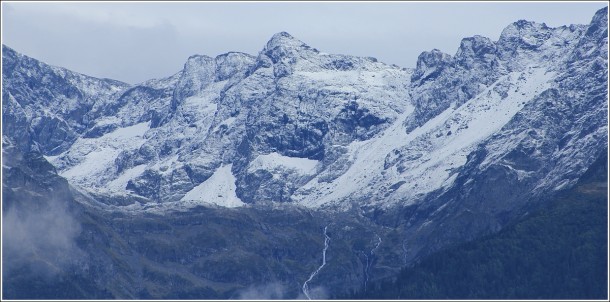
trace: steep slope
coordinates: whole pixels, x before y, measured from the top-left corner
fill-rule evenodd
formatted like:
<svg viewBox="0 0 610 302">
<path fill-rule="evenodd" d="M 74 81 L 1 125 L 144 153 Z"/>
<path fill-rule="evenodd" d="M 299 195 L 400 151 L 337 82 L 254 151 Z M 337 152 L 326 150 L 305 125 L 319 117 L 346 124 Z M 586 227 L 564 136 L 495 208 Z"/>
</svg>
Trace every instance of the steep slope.
<svg viewBox="0 0 610 302">
<path fill-rule="evenodd" d="M 3 162 L 2 203 L 2 278 L 3 298 L 22 299 L 60 298 L 75 299 L 87 296 L 93 296 L 103 298 L 111 297 L 110 293 L 99 287 L 89 275 L 88 255 L 78 244 L 77 240 L 82 232 L 79 213 L 80 207 L 70 189 L 68 182 L 57 174 L 55 168 L 45 160 L 41 153 L 37 151 L 24 152 L 5 136 L 3 140 L 2 158 Z"/>
<path fill-rule="evenodd" d="M 578 41 L 572 42 L 576 47 L 564 55 L 565 60 L 552 66 L 557 74 L 550 86 L 532 99 L 499 131 L 482 141 L 468 157 L 467 161 L 457 175 L 453 186 L 428 196 L 425 201 L 412 208 L 408 224 L 406 245 L 411 247 L 407 257 L 414 257 L 424 248 L 424 254 L 450 242 L 467 240 L 490 230 L 497 230 L 530 206 L 530 201 L 548 198 L 559 190 L 571 187 L 607 146 L 608 113 L 607 100 L 608 65 L 607 58 L 608 45 L 607 38 L 607 9 L 597 13 Z M 586 57 L 581 56 L 584 47 L 588 47 L 591 54 L 600 54 Z M 430 242 L 429 238 L 435 238 L 435 242 Z"/>
<path fill-rule="evenodd" d="M 435 50 L 421 54 L 411 79 L 410 92 L 415 109 L 400 118 L 405 120 L 398 122 L 384 133 L 362 144 L 354 143 L 337 163 L 341 163 L 343 169 L 336 181 L 326 184 L 321 176 L 315 178 L 296 192 L 295 199 L 314 206 L 349 207 L 350 203 L 375 207 L 410 206 L 430 197 L 429 193 L 447 190 L 452 187 L 462 191 L 461 184 L 454 183 L 460 174 L 466 181 L 475 175 L 465 165 L 484 145 L 490 149 L 485 164 L 493 166 L 520 141 L 525 145 L 535 145 L 540 138 L 552 140 L 556 138 L 544 138 L 544 133 L 553 129 L 561 131 L 584 131 L 585 127 L 596 134 L 570 144 L 564 151 L 550 154 L 551 150 L 541 150 L 540 157 L 548 165 L 564 165 L 562 169 L 536 174 L 533 178 L 544 176 L 550 180 L 541 181 L 536 190 L 540 194 L 571 185 L 590 163 L 606 140 L 607 121 L 603 118 L 607 110 L 603 85 L 608 77 L 602 72 L 594 75 L 586 69 L 608 70 L 604 52 L 607 47 L 606 33 L 607 21 L 603 10 L 597 13 L 589 27 L 577 25 L 550 28 L 545 25 L 520 20 L 506 28 L 497 42 L 478 36 L 464 39 L 454 57 Z M 576 58 L 576 53 L 582 52 L 584 40 L 588 43 L 590 50 L 588 59 Z M 562 101 L 547 103 L 541 99 L 549 100 L 568 90 Z M 578 94 L 583 88 L 594 91 L 595 95 Z M 525 129 L 532 129 L 534 137 L 526 137 Z M 567 163 L 575 157 L 588 160 Z M 571 84 L 564 83 L 566 77 L 572 77 Z M 552 110 L 561 111 L 561 116 L 554 114 Z M 589 28 L 598 28 L 594 34 Z M 597 80 L 590 83 L 586 77 Z M 545 119 L 555 122 L 541 123 Z M 585 110 L 583 105 L 594 110 Z M 521 154 L 514 150 L 513 155 Z M 447 200 L 446 196 L 438 200 Z"/>
<path fill-rule="evenodd" d="M 549 207 L 534 212 L 498 233 L 463 244 L 450 247 L 423 259 L 420 263 L 404 269 L 392 280 L 378 281 L 351 298 L 382 299 L 588 299 L 607 299 L 608 215 L 608 184 L 607 153 L 603 153 L 573 188 L 563 192 L 549 202 Z"/>
<path fill-rule="evenodd" d="M 2 70 L 3 120 L 8 121 L 3 124 L 3 133 L 10 136 L 13 141 L 23 150 L 29 150 L 31 144 L 34 140 L 45 155 L 54 155 L 68 150 L 72 144 L 87 129 L 89 122 L 97 117 L 90 113 L 91 109 L 97 104 L 114 100 L 121 91 L 128 87 L 127 84 L 112 80 L 95 78 L 76 73 L 63 68 L 50 66 L 32 58 L 22 55 L 3 45 L 2 49 L 3 61 Z"/>
</svg>

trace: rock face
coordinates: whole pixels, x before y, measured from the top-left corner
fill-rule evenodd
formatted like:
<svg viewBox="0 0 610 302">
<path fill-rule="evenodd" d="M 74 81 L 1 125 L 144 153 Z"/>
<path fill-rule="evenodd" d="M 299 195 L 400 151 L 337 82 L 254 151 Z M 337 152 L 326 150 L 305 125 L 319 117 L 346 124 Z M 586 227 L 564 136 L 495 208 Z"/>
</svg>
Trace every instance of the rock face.
<svg viewBox="0 0 610 302">
<path fill-rule="evenodd" d="M 510 53 L 513 71 L 521 66 L 516 59 L 522 56 L 529 58 L 538 57 L 546 59 L 536 64 L 548 64 L 546 73 L 555 73 L 551 85 L 525 104 L 500 130 L 484 140 L 468 156 L 466 162 L 459 172 L 453 185 L 447 190 L 427 198 L 429 202 L 423 202 L 411 219 L 406 244 L 415 247 L 423 246 L 427 249 L 437 249 L 448 242 L 458 242 L 473 238 L 479 234 L 499 229 L 520 212 L 526 212 L 528 200 L 543 200 L 556 191 L 573 186 L 594 161 L 607 151 L 608 108 L 607 101 L 608 61 L 604 58 L 608 52 L 607 35 L 607 8 L 596 13 L 589 27 L 574 26 L 551 29 L 544 26 L 520 21 L 508 27 L 503 33 L 498 44 L 504 55 Z M 575 45 L 569 51 L 554 49 L 565 45 Z M 414 248 L 409 256 L 413 256 L 419 252 Z M 509 47 L 510 43 L 517 43 L 518 47 Z M 431 237 L 436 238 L 436 243 L 429 242 Z M 542 54 L 547 49 L 551 50 L 551 54 Z M 583 52 L 590 54 L 599 54 L 585 57 Z"/>
<path fill-rule="evenodd" d="M 374 59 L 322 53 L 284 32 L 274 35 L 257 56 L 240 53 L 225 53 L 214 58 L 200 55 L 190 56 L 181 71 L 169 77 L 132 85 L 106 79 L 97 79 L 48 65 L 3 46 L 3 146 L 31 156 L 28 160 L 54 169 L 90 203 L 107 211 L 136 214 L 151 211 L 174 220 L 172 212 L 207 205 L 241 209 L 253 205 L 287 205 L 324 212 L 364 215 L 376 223 L 396 229 L 400 237 L 386 253 L 402 252 L 404 257 L 389 264 L 399 266 L 426 255 L 450 243 L 465 241 L 487 232 L 498 230 L 527 210 L 531 202 L 572 186 L 607 146 L 608 8 L 597 11 L 590 24 L 553 27 L 521 20 L 506 27 L 497 42 L 479 35 L 463 39 L 454 56 L 434 50 L 420 54 L 414 71 L 387 65 Z"/>
<path fill-rule="evenodd" d="M 601 89 L 606 63 L 605 19 L 600 11 L 589 26 L 576 25 L 551 28 L 545 25 L 521 20 L 508 26 L 496 42 L 481 36 L 464 38 L 454 57 L 436 50 L 420 54 L 414 71 L 386 65 L 373 59 L 322 53 L 284 32 L 274 35 L 256 57 L 240 53 L 227 53 L 214 58 L 198 55 L 189 57 L 182 71 L 170 77 L 130 86 L 116 81 L 95 79 L 42 63 L 5 47 L 3 74 L 5 103 L 3 113 L 5 132 L 23 151 L 35 145 L 72 184 L 92 193 L 113 196 L 132 196 L 156 202 L 186 202 L 185 195 L 203 184 L 225 166 L 230 165 L 237 198 L 244 203 L 271 202 L 292 202 L 309 207 L 349 208 L 354 201 L 358 206 L 416 204 L 434 191 L 449 189 L 460 174 L 469 177 L 467 159 L 487 150 L 485 165 L 499 164 L 507 151 L 518 161 L 533 161 L 525 158 L 533 152 L 553 166 L 572 157 L 554 152 L 552 144 L 541 150 L 535 150 L 539 139 L 550 140 L 549 133 L 571 133 L 585 127 L 598 135 L 597 142 L 603 142 L 606 124 L 599 117 L 607 110 L 604 102 L 582 105 L 594 98 L 587 91 Z M 553 172 L 554 185 L 541 186 L 537 191 L 554 190 L 572 184 L 596 152 L 579 144 L 584 153 L 575 170 L 571 166 Z M 583 114 L 592 115 L 590 124 L 574 124 Z M 531 177 L 539 181 L 545 179 L 549 171 Z M 561 125 L 542 122 L 556 119 Z M 209 202 L 202 198 L 189 204 Z M 566 136 L 560 148 L 570 142 Z M 531 129 L 523 139 L 523 129 Z"/>
<path fill-rule="evenodd" d="M 21 55 L 6 47 L 5 90 L 8 100 L 5 112 L 6 118 L 16 120 L 8 124 L 6 133 L 14 137 L 29 135 L 18 129 L 29 129 L 31 139 L 71 183 L 91 192 L 113 195 L 137 195 L 156 202 L 176 202 L 205 181 L 223 166 L 232 164 L 232 172 L 236 180 L 236 194 L 245 204 L 259 201 L 290 202 L 296 190 L 329 165 L 326 154 L 340 152 L 350 143 L 368 140 L 379 133 L 410 107 L 407 89 L 408 72 L 367 58 L 323 54 L 284 32 L 274 35 L 257 57 L 239 53 L 227 53 L 214 58 L 198 55 L 189 57 L 182 71 L 171 77 L 131 86 L 116 82 L 88 78 L 53 67 Z M 82 82 L 46 82 L 42 80 L 53 76 L 62 79 L 78 78 Z M 33 91 L 24 85 L 25 80 L 37 83 L 31 87 L 51 87 Z M 89 96 L 86 87 L 101 86 L 98 94 Z M 51 90 L 52 95 L 43 99 L 39 90 Z M 30 65 L 36 65 L 37 76 L 33 78 Z M 303 161 L 311 169 L 305 170 L 298 166 Z M 54 107 L 50 113 L 45 107 Z"/>
<path fill-rule="evenodd" d="M 114 80 L 98 79 L 83 75 L 61 68 L 50 66 L 31 58 L 22 55 L 3 45 L 2 53 L 3 57 L 3 99 L 8 106 L 3 108 L 3 117 L 26 116 L 28 127 L 19 127 L 28 133 L 45 155 L 56 155 L 69 149 L 73 142 L 77 139 L 97 116 L 90 114 L 92 108 L 97 104 L 101 104 L 117 97 L 116 93 L 126 88 L 128 85 Z M 29 147 L 30 141 L 24 138 L 25 133 L 20 133 L 21 139 L 14 141 L 24 150 Z M 8 136 L 14 134 L 6 128 Z M 11 123 L 8 127 L 18 126 Z"/>
</svg>

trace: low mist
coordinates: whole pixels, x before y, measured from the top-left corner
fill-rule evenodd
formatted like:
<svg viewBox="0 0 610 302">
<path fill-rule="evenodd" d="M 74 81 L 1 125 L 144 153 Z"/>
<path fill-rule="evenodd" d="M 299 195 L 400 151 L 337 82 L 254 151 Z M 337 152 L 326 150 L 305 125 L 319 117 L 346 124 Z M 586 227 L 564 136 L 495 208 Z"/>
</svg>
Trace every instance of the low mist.
<svg viewBox="0 0 610 302">
<path fill-rule="evenodd" d="M 294 289 L 290 288 L 288 285 L 277 282 L 260 285 L 252 285 L 238 292 L 237 299 L 242 300 L 287 300 L 291 299 L 302 300 L 309 300 L 299 287 L 298 295 L 295 296 Z M 328 298 L 328 294 L 325 288 L 319 286 L 310 289 L 309 292 L 310 298 L 318 300 Z"/>
<path fill-rule="evenodd" d="M 68 210 L 65 203 L 57 201 L 52 201 L 35 211 L 27 211 L 18 206 L 14 206 L 3 212 L 2 221 L 3 249 L 3 269 L 4 277 L 10 277 L 11 272 L 15 269 L 29 268 L 34 273 L 40 276 L 50 277 L 84 260 L 84 253 L 76 244 L 75 238 L 80 234 L 81 226 Z"/>
</svg>

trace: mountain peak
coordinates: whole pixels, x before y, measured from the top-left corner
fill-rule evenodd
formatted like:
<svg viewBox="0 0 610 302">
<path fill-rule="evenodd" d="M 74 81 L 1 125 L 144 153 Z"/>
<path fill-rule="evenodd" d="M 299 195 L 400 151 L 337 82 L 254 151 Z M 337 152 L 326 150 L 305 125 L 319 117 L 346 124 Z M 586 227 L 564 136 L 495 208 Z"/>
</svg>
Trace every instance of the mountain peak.
<svg viewBox="0 0 610 302">
<path fill-rule="evenodd" d="M 475 61 L 479 61 L 487 63 L 491 62 L 495 58 L 497 49 L 495 43 L 490 40 L 489 38 L 478 35 L 473 36 L 462 39 L 460 46 L 455 56 L 456 59 L 462 64 L 469 68 L 472 68 Z"/>
<path fill-rule="evenodd" d="M 287 32 L 283 31 L 277 33 L 272 36 L 272 39 L 277 38 L 284 38 L 295 39 L 294 37 Z"/>
<path fill-rule="evenodd" d="M 526 37 L 525 41 L 528 42 L 527 37 L 534 37 L 538 39 L 548 36 L 547 32 L 551 29 L 544 23 L 540 23 L 529 21 L 523 20 L 519 20 L 508 25 L 501 33 L 499 41 L 508 40 L 523 40 L 522 38 Z"/>
<path fill-rule="evenodd" d="M 273 35 L 271 39 L 267 43 L 261 54 L 264 55 L 258 59 L 264 61 L 269 59 L 271 63 L 261 63 L 261 66 L 271 66 L 268 64 L 274 64 L 288 58 L 292 58 L 300 56 L 303 52 L 312 51 L 316 53 L 319 51 L 310 47 L 301 41 L 295 38 L 287 32 L 280 32 Z"/>
<path fill-rule="evenodd" d="M 521 49 L 522 51 L 531 52 L 537 52 L 539 47 L 540 47 L 551 37 L 553 29 L 549 27 L 544 23 L 539 23 L 522 20 L 520 20 L 507 26 L 502 32 L 497 43 L 496 42 L 499 57 L 505 60 L 511 60 L 518 53 L 517 50 Z"/>
<path fill-rule="evenodd" d="M 590 29 L 587 31 L 589 32 L 597 30 L 598 28 L 602 30 L 607 29 L 608 23 L 608 8 L 607 6 L 603 8 L 598 10 L 593 17 L 591 22 L 590 25 Z"/>
<path fill-rule="evenodd" d="M 452 60 L 451 55 L 444 53 L 438 49 L 434 49 L 430 51 L 425 51 L 421 53 L 418 57 L 416 68 L 412 76 L 412 81 L 416 81 L 421 79 L 423 81 L 428 78 L 437 75 L 439 71 L 443 69 L 445 66 L 449 65 Z"/>
<path fill-rule="evenodd" d="M 277 47 L 296 48 L 296 49 L 304 47 L 307 47 L 307 45 L 301 41 L 297 39 L 288 33 L 283 31 L 273 35 L 266 45 L 266 50 L 271 50 Z"/>
</svg>

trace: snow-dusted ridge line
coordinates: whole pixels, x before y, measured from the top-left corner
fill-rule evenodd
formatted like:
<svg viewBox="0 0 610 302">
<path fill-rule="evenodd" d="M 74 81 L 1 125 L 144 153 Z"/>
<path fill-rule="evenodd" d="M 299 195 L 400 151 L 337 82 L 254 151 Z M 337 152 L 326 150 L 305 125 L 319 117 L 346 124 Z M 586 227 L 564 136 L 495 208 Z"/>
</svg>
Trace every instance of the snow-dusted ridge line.
<svg viewBox="0 0 610 302">
<path fill-rule="evenodd" d="M 341 200 L 357 198 L 367 193 L 372 194 L 382 186 L 388 187 L 401 181 L 406 183 L 392 192 L 403 203 L 415 202 L 419 196 L 452 184 L 456 175 L 451 172 L 465 164 L 467 155 L 473 151 L 479 143 L 501 129 L 523 106 L 537 95 L 550 87 L 556 73 L 547 71 L 542 68 L 530 68 L 522 72 L 514 72 L 502 77 L 474 98 L 457 108 L 451 107 L 408 134 L 404 131 L 403 122 L 411 114 L 412 110 L 407 110 L 389 127 L 380 135 L 364 142 L 354 142 L 348 146 L 348 155 L 351 165 L 345 172 L 330 184 L 320 183 L 318 178 L 314 178 L 296 192 L 293 198 L 296 202 L 314 208 L 335 204 L 341 204 Z M 386 166 L 387 160 L 392 151 L 401 152 L 419 152 L 416 159 L 397 161 L 389 170 Z M 377 198 L 385 207 L 394 204 L 385 198 Z M 402 166 L 402 172 L 397 169 L 397 165 Z"/>
<path fill-rule="evenodd" d="M 6 61 L 15 60 L 14 85 L 37 80 L 54 96 L 53 107 L 34 90 L 7 89 L 15 121 L 26 116 L 26 124 L 39 132 L 35 138 L 50 161 L 71 184 L 113 203 L 111 199 L 134 195 L 150 209 L 152 203 L 165 203 L 180 208 L 201 205 L 231 207 L 270 202 L 280 202 L 309 208 L 346 210 L 354 206 L 388 207 L 409 205 L 425 200 L 429 193 L 449 190 L 465 170 L 466 160 L 484 147 L 486 154 L 476 171 L 500 164 L 520 180 L 540 176 L 555 189 L 570 185 L 574 179 L 557 167 L 551 176 L 539 175 L 503 160 L 508 155 L 504 150 L 520 148 L 520 140 L 529 140 L 524 131 L 505 137 L 507 127 L 539 113 L 527 111 L 538 104 L 542 92 L 551 88 L 561 90 L 560 84 L 570 72 L 587 78 L 576 71 L 594 60 L 597 53 L 604 54 L 604 41 L 590 37 L 607 19 L 599 11 L 590 25 L 551 28 L 534 22 L 516 22 L 507 26 L 497 41 L 479 36 L 464 38 L 454 56 L 435 51 L 422 53 L 413 72 L 366 58 L 320 52 L 286 33 L 275 34 L 256 57 L 235 52 L 213 57 L 198 55 L 189 57 L 182 70 L 171 77 L 147 81 L 127 89 L 115 83 L 78 76 L 8 50 L 2 53 Z M 49 78 L 59 75 L 65 80 L 57 79 L 58 87 L 45 86 Z M 562 129 L 574 136 L 584 129 Z M 559 157 L 579 151 L 572 146 Z"/>
</svg>

